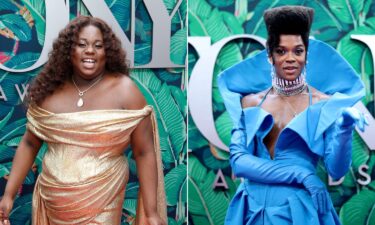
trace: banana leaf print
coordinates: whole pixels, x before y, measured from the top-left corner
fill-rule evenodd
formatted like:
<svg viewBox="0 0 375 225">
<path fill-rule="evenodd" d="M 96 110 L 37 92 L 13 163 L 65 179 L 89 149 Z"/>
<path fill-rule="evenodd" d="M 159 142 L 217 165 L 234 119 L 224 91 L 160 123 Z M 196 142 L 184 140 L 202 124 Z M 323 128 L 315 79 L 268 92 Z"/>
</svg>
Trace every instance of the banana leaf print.
<svg viewBox="0 0 375 225">
<path fill-rule="evenodd" d="M 133 69 L 130 76 L 145 96 L 148 103 L 154 107 L 157 117 L 165 178 L 165 187 L 167 188 L 168 224 L 182 225 L 187 223 L 187 181 L 186 177 L 187 163 L 187 143 L 186 126 L 187 116 L 186 93 L 186 74 L 183 68 L 172 68 L 160 69 Z M 0 5 L 0 63 L 9 68 L 21 69 L 30 67 L 37 61 L 44 44 L 46 21 L 46 14 L 45 1 L 35 0 L 1 0 Z M 26 110 L 20 95 L 25 91 L 26 85 L 39 73 L 41 67 L 25 73 L 13 73 L 0 70 L 0 196 L 3 194 L 10 170 L 15 151 L 20 142 L 25 129 L 26 120 L 25 116 Z M 135 65 L 141 65 L 151 61 L 152 39 L 152 29 L 153 23 L 143 2 L 139 0 L 104 0 L 108 7 L 127 36 L 130 37 L 131 21 L 131 4 L 135 4 L 136 13 L 135 24 Z M 36 179 L 42 171 L 42 165 L 43 157 L 47 150 L 47 145 L 43 144 L 22 186 L 18 192 L 10 218 L 12 225 L 22 225 L 31 224 L 31 204 L 32 194 Z M 170 60 L 178 64 L 185 64 L 187 53 L 186 49 L 187 21 L 187 0 L 183 0 L 172 19 Z M 134 223 L 136 216 L 136 204 L 139 187 L 136 164 L 130 147 L 125 150 L 125 155 L 128 159 L 130 172 L 130 176 L 123 205 L 122 225 L 129 225 Z M 89 11 L 82 0 L 71 0 L 66 2 L 70 8 L 70 20 L 80 15 L 90 15 Z M 163 0 L 165 7 L 170 14 L 179 1 L 172 0 Z M 14 86 L 18 84 L 19 90 Z"/>
<path fill-rule="evenodd" d="M 350 37 L 354 34 L 375 34 L 375 2 L 370 0 L 281 0 L 232 1 L 212 0 L 189 0 L 188 5 L 189 25 L 188 36 L 210 36 L 212 45 L 224 38 L 237 34 L 251 34 L 266 38 L 267 33 L 263 18 L 264 11 L 270 8 L 285 5 L 302 5 L 311 7 L 315 10 L 315 14 L 310 35 L 329 44 L 341 53 L 361 77 L 366 89 L 366 95 L 362 100 L 374 118 L 374 71 L 373 58 L 369 49 L 365 44 Z M 189 153 L 188 157 L 189 165 L 188 183 L 189 195 L 189 224 L 201 225 L 210 224 L 220 225 L 224 223 L 224 217 L 228 203 L 240 183 L 239 179 L 232 179 L 232 174 L 228 159 L 229 153 L 210 144 L 199 131 L 189 115 L 188 131 L 189 135 Z M 352 160 L 352 166 L 340 185 L 327 186 L 334 205 L 343 224 L 375 224 L 374 205 L 372 199 L 375 195 L 374 190 L 374 182 L 365 186 L 358 184 L 357 179 L 365 179 L 359 172 L 360 165 L 366 165 L 370 168 L 366 172 L 371 178 L 372 182 L 375 178 L 375 152 L 370 150 L 358 134 L 354 134 Z M 263 47 L 257 43 L 250 41 L 241 41 L 237 40 L 229 43 L 222 49 L 216 61 L 212 83 L 212 104 L 216 130 L 223 142 L 228 145 L 230 140 L 231 121 L 226 112 L 220 94 L 217 89 L 216 78 L 220 72 L 238 62 L 259 52 Z M 212 189 L 213 182 L 206 184 L 208 174 L 217 174 L 218 168 L 222 171 L 229 186 L 229 190 Z M 189 76 L 199 57 L 194 49 L 189 46 L 188 54 Z M 316 171 L 322 180 L 328 184 L 327 173 L 321 161 Z M 211 198 L 209 193 L 204 192 L 213 192 L 218 195 L 224 195 L 228 198 Z M 213 212 L 220 211 L 220 215 Z M 206 187 L 204 191 L 200 186 Z M 364 200 L 366 204 L 362 207 Z M 204 180 L 201 176 L 205 176 Z"/>
</svg>

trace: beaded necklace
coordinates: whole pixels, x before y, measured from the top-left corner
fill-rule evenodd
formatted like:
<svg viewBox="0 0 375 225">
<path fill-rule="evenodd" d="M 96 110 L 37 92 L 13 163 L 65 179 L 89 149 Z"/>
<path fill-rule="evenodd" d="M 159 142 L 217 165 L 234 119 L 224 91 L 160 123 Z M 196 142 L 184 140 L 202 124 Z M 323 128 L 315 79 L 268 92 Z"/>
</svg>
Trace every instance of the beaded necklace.
<svg viewBox="0 0 375 225">
<path fill-rule="evenodd" d="M 307 85 L 304 75 L 299 75 L 295 80 L 291 81 L 275 76 L 272 76 L 272 85 L 276 91 L 278 95 L 289 96 L 296 95 L 301 93 L 306 89 Z"/>
</svg>

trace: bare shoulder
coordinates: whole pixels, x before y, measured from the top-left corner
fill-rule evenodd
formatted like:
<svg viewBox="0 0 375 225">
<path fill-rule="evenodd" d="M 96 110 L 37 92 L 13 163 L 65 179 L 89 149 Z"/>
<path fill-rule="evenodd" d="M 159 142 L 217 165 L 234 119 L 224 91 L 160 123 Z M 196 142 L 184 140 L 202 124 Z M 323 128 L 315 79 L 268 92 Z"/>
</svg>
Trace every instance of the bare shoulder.
<svg viewBox="0 0 375 225">
<path fill-rule="evenodd" d="M 266 94 L 267 92 L 267 90 L 265 90 L 263 91 L 258 93 L 246 95 L 246 96 L 242 98 L 241 103 L 242 104 L 242 108 L 253 107 L 259 105 L 259 104 Z"/>
<path fill-rule="evenodd" d="M 120 74 L 112 77 L 115 80 L 114 85 L 114 89 L 116 90 L 116 94 L 118 98 L 122 100 L 121 101 L 122 108 L 127 109 L 141 109 L 145 107 L 146 103 L 145 99 L 143 95 L 135 83 L 129 76 Z"/>
<path fill-rule="evenodd" d="M 331 96 L 319 91 L 313 87 L 310 87 L 311 89 L 313 101 L 314 103 L 324 100 L 328 100 Z"/>
</svg>

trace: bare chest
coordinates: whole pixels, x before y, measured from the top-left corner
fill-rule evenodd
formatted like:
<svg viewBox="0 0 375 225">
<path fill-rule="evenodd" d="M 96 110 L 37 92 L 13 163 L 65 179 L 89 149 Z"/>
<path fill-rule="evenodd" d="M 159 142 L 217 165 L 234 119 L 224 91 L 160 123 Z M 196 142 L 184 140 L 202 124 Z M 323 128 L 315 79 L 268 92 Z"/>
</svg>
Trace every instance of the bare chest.
<svg viewBox="0 0 375 225">
<path fill-rule="evenodd" d="M 118 100 L 119 93 L 116 93 L 116 90 L 110 89 L 104 89 L 99 87 L 88 91 L 80 95 L 78 90 L 71 85 L 65 85 L 58 90 L 49 96 L 42 102 L 41 107 L 49 111 L 57 113 L 61 113 L 83 111 L 93 110 L 108 109 L 121 109 L 121 105 L 119 99 Z"/>
</svg>

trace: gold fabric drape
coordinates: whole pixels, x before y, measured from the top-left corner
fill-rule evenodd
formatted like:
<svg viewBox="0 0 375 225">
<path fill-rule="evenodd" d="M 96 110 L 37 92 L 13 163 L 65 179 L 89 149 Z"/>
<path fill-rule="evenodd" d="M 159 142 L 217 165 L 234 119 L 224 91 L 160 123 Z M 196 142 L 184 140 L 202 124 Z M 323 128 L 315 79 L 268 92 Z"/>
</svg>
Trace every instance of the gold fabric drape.
<svg viewBox="0 0 375 225">
<path fill-rule="evenodd" d="M 120 224 L 125 189 L 129 176 L 128 162 L 123 153 L 124 146 L 130 142 L 131 134 L 140 122 L 151 114 L 153 127 L 154 145 L 157 157 L 158 175 L 158 185 L 157 198 L 159 215 L 167 222 L 163 175 L 159 144 L 159 140 L 155 115 L 151 106 L 147 106 L 140 110 L 98 110 L 67 113 L 53 113 L 32 104 L 28 110 L 27 115 L 28 121 L 27 128 L 38 137 L 48 143 L 48 149 L 43 160 L 43 170 L 36 183 L 33 198 L 33 225 L 62 225 L 85 224 L 108 224 L 115 225 Z M 136 225 L 145 225 L 145 219 L 141 194 L 139 194 L 136 221 Z"/>
</svg>

